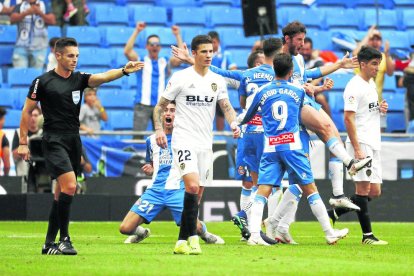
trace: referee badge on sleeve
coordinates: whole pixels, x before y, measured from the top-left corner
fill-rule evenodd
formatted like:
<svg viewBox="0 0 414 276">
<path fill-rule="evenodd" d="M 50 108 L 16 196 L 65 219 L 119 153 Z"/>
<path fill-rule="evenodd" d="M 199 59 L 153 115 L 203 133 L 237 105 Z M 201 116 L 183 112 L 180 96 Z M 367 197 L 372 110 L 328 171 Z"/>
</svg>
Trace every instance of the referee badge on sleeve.
<svg viewBox="0 0 414 276">
<path fill-rule="evenodd" d="M 80 100 L 80 90 L 76 90 L 78 91 L 72 91 L 72 99 L 74 103 L 74 104 L 78 104 Z"/>
</svg>

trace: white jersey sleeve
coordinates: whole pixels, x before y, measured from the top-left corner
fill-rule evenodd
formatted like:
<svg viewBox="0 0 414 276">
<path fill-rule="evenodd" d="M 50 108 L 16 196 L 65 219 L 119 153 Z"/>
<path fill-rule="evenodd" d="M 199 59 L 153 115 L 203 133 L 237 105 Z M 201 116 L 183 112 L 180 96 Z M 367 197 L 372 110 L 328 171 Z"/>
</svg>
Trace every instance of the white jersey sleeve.
<svg viewBox="0 0 414 276">
<path fill-rule="evenodd" d="M 166 87 L 162 96 L 168 100 L 171 101 L 175 100 L 178 94 L 180 93 L 182 84 L 182 79 L 179 78 L 175 72 L 170 79 Z"/>
<path fill-rule="evenodd" d="M 355 81 L 353 77 L 346 86 L 343 96 L 344 100 L 344 111 L 350 111 L 357 112 L 360 99 L 361 95 L 360 91 L 359 82 Z"/>
</svg>

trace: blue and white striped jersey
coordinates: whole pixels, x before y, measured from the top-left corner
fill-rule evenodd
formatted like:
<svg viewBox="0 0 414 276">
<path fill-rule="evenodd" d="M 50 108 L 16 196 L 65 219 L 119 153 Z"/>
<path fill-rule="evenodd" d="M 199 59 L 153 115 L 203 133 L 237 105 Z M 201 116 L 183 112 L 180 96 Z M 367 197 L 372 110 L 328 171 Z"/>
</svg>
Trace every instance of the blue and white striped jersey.
<svg viewBox="0 0 414 276">
<path fill-rule="evenodd" d="M 292 55 L 293 65 L 294 63 L 293 73 L 291 78 L 289 81 L 294 84 L 297 85 L 301 85 L 306 84 L 308 80 L 315 79 L 322 77 L 322 75 L 319 67 L 317 68 L 309 69 L 305 69 L 305 63 L 304 59 L 302 55 L 299 54 L 295 56 Z"/>
<path fill-rule="evenodd" d="M 146 162 L 148 163 L 152 162 L 154 170 L 152 178 L 152 183 L 146 189 L 166 190 L 179 189 L 184 187 L 184 184 L 181 178 L 179 171 L 173 165 L 173 154 L 171 148 L 171 134 L 166 135 L 168 142 L 168 147 L 165 149 L 159 147 L 156 142 L 155 137 L 155 133 L 146 139 Z"/>
<path fill-rule="evenodd" d="M 254 117 L 259 107 L 262 109 L 262 119 L 265 139 L 264 152 L 272 152 L 281 151 L 302 149 L 302 145 L 299 134 L 300 128 L 299 129 L 300 112 L 305 94 L 303 89 L 284 80 L 276 80 L 261 87 L 254 97 L 245 117 L 241 124 L 246 123 Z"/>
</svg>

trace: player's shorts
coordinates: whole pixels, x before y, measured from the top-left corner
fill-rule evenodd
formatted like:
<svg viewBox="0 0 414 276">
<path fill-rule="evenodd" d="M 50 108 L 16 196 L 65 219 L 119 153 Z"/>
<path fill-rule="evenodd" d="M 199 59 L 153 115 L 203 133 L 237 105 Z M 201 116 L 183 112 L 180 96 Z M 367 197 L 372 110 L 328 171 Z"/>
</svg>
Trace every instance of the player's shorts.
<svg viewBox="0 0 414 276">
<path fill-rule="evenodd" d="M 243 136 L 238 139 L 237 145 L 236 160 L 236 167 L 235 180 L 249 181 L 250 182 L 252 181 L 251 176 L 246 163 L 244 160 L 244 136 Z"/>
<path fill-rule="evenodd" d="M 355 181 L 370 181 L 370 183 L 378 184 L 382 184 L 382 168 L 380 152 L 379 150 L 373 150 L 371 146 L 360 142 L 360 149 L 364 152 L 366 156 L 371 156 L 372 160 L 371 165 L 366 167 L 362 169 L 354 176 L 351 178 Z M 354 156 L 354 148 L 350 142 L 346 142 L 346 149 L 349 155 Z"/>
<path fill-rule="evenodd" d="M 139 199 L 135 203 L 131 208 L 130 211 L 136 213 L 144 219 L 145 223 L 149 224 L 159 213 L 165 209 L 169 209 L 177 225 L 180 225 L 181 220 L 181 216 L 183 208 L 183 202 L 185 190 L 183 189 L 165 190 L 147 189 Z"/>
<path fill-rule="evenodd" d="M 82 149 L 82 145 L 81 140 L 79 134 L 58 134 L 44 133 L 42 139 L 42 148 L 45 159 L 46 168 L 51 177 L 55 179 L 59 176 L 65 173 L 73 171 L 77 176 L 81 171 L 81 167 L 80 165 Z"/>
<path fill-rule="evenodd" d="M 305 95 L 303 105 L 308 105 L 312 107 L 318 111 L 321 109 L 321 105 L 315 101 L 315 99 L 306 94 Z"/>
<path fill-rule="evenodd" d="M 187 174 L 192 173 L 197 173 L 199 176 L 200 186 L 211 186 L 213 178 L 213 153 L 211 149 L 205 150 L 196 150 L 189 148 L 186 149 L 182 148 L 173 148 L 173 154 L 174 164 L 178 169 L 180 173 L 181 177 Z"/>
<path fill-rule="evenodd" d="M 302 149 L 309 157 L 310 151 L 310 136 L 305 127 L 303 126 L 301 126 L 301 129 L 299 133 L 301 142 L 302 144 Z"/>
<path fill-rule="evenodd" d="M 263 132 L 258 132 L 256 133 L 244 133 L 244 161 L 246 164 L 250 172 L 254 172 L 258 173 L 260 161 L 264 150 L 264 136 Z"/>
<path fill-rule="evenodd" d="M 263 153 L 260 163 L 258 185 L 271 185 L 279 187 L 285 171 L 288 172 L 291 184 L 296 184 L 305 185 L 313 183 L 314 181 L 309 159 L 306 156 L 303 150 L 290 150 L 286 151 Z"/>
</svg>

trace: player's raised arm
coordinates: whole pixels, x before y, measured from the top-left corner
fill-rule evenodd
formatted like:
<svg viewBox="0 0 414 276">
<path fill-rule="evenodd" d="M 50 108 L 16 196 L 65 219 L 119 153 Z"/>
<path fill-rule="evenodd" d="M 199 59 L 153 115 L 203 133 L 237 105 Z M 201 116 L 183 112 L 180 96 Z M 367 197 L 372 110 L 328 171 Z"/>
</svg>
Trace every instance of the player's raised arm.
<svg viewBox="0 0 414 276">
<path fill-rule="evenodd" d="M 130 76 L 128 75 L 142 69 L 144 67 L 144 63 L 143 62 L 135 61 L 129 61 L 124 67 L 117 69 L 112 69 L 108 71 L 101 73 L 91 75 L 88 82 L 88 86 L 91 87 L 96 87 L 101 85 L 101 84 L 109 82 L 117 79 L 120 78 L 125 75 L 126 76 Z"/>
<path fill-rule="evenodd" d="M 163 111 L 171 101 L 161 96 L 161 97 L 154 109 L 153 116 L 154 126 L 156 133 L 156 141 L 157 145 L 163 148 L 167 148 L 168 144 L 166 135 L 163 129 L 162 120 L 162 113 Z"/>
</svg>

